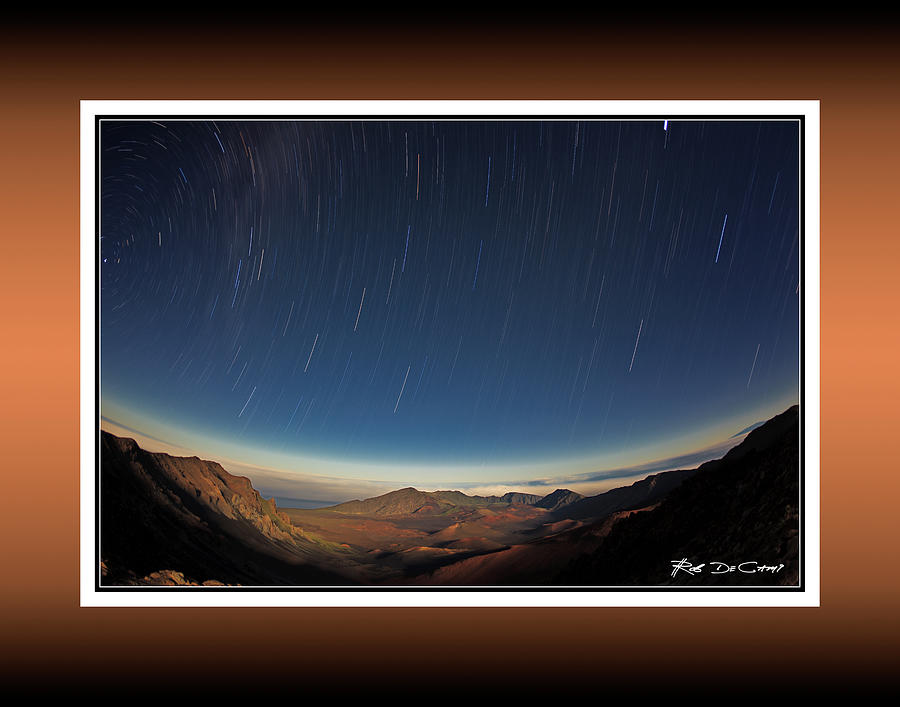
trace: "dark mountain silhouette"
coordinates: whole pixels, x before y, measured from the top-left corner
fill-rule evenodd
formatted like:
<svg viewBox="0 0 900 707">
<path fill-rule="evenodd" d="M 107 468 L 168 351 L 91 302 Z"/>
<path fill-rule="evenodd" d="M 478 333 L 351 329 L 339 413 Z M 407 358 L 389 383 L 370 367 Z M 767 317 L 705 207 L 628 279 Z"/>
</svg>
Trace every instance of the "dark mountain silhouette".
<svg viewBox="0 0 900 707">
<path fill-rule="evenodd" d="M 763 425 L 767 421 L 763 420 L 764 421 L 758 421 L 746 427 L 733 435 L 732 434 L 732 439 L 748 433 L 757 428 Z"/>
<path fill-rule="evenodd" d="M 641 508 L 655 503 L 695 473 L 697 469 L 662 472 L 647 477 L 628 486 L 613 489 L 595 496 L 585 497 L 570 504 L 557 509 L 556 517 L 576 520 L 599 519 L 619 511 Z"/>
<path fill-rule="evenodd" d="M 538 507 L 550 510 L 557 510 L 570 505 L 584 498 L 583 496 L 567 489 L 558 489 L 533 504 Z"/>
<path fill-rule="evenodd" d="M 194 582 L 216 581 L 228 584 L 257 585 L 284 584 L 348 584 L 348 579 L 313 565 L 326 563 L 328 551 L 291 524 L 288 518 L 253 488 L 248 478 L 231 475 L 216 462 L 145 452 L 134 440 L 103 433 L 101 443 L 100 514 L 100 556 L 106 571 L 102 585 L 135 583 L 155 573 L 179 574 Z"/>
<path fill-rule="evenodd" d="M 669 493 L 651 510 L 632 514 L 616 523 L 595 551 L 576 559 L 553 579 L 560 584 L 599 585 L 796 585 L 799 579 L 799 411 L 796 405 L 757 428 L 721 459 L 705 463 Z M 777 573 L 720 572 L 723 568 L 714 561 L 734 566 L 744 562 L 756 562 L 771 566 L 785 566 Z M 681 572 L 672 577 L 673 562 L 683 559 L 706 566 L 701 574 L 694 576 Z"/>
<path fill-rule="evenodd" d="M 777 441 L 791 423 L 791 410 L 796 419 L 797 405 L 767 422 L 758 422 L 733 436 L 737 437 L 750 430 L 745 440 L 728 451 L 723 458 L 707 462 L 694 469 L 676 470 L 656 473 L 628 486 L 616 488 L 601 494 L 584 498 L 558 510 L 557 517 L 577 520 L 600 519 L 618 511 L 640 509 L 656 503 L 689 478 L 700 471 L 711 471 L 720 467 L 724 460 L 734 461 L 756 450 L 769 447 Z"/>
</svg>

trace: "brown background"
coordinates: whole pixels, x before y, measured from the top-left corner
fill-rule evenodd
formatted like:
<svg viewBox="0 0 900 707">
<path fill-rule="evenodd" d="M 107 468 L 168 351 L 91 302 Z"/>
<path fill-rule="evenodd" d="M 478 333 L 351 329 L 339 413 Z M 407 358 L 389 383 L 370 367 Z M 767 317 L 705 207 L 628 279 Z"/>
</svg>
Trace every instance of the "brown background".
<svg viewBox="0 0 900 707">
<path fill-rule="evenodd" d="M 473 15 L 470 23 L 436 14 L 417 23 L 394 24 L 349 14 L 340 20 L 299 15 L 261 20 L 248 9 L 242 18 L 225 23 L 216 12 L 184 18 L 173 5 L 158 5 L 115 22 L 54 15 L 41 21 L 10 17 L 0 32 L 2 150 L 0 154 L 0 305 L 3 313 L 2 450 L 0 685 L 35 689 L 58 686 L 250 688 L 268 696 L 275 686 L 288 686 L 299 700 L 313 687 L 419 687 L 426 696 L 462 685 L 544 688 L 560 697 L 573 687 L 592 688 L 600 698 L 616 687 L 731 697 L 739 686 L 895 686 L 900 640 L 898 613 L 896 428 L 898 315 L 898 44 L 889 17 L 833 17 L 813 25 L 805 18 L 684 17 L 674 4 L 640 19 L 591 15 L 513 23 L 507 18 Z M 82 609 L 78 607 L 79 377 L 79 99 L 213 99 L 817 99 L 821 101 L 821 396 L 822 607 L 815 609 Z"/>
</svg>

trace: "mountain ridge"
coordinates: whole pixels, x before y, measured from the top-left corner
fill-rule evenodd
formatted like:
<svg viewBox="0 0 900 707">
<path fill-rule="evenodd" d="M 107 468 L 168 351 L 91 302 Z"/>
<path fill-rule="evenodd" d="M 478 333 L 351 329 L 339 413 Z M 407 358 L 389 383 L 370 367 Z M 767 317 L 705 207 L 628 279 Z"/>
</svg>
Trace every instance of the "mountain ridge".
<svg viewBox="0 0 900 707">
<path fill-rule="evenodd" d="M 232 475 L 216 462 L 144 451 L 132 438 L 121 438 L 104 431 L 101 436 L 102 475 L 100 481 L 100 556 L 107 570 L 106 583 L 125 583 L 169 569 L 201 581 L 241 584 L 294 582 L 303 584 L 348 583 L 342 576 L 314 565 L 324 556 L 319 547 L 281 511 L 254 488 L 249 478 Z"/>
<path fill-rule="evenodd" d="M 800 580 L 799 551 L 799 512 L 800 506 L 799 463 L 799 406 L 794 405 L 751 432 L 744 441 L 719 459 L 704 464 L 645 513 L 632 514 L 616 524 L 597 549 L 574 560 L 553 579 L 561 583 L 600 585 L 665 585 L 698 583 L 698 577 L 673 571 L 673 563 L 683 558 L 706 568 L 699 582 L 711 585 L 797 585 Z M 736 566 L 744 562 L 781 566 L 777 573 L 711 572 L 719 563 Z"/>
<path fill-rule="evenodd" d="M 419 515 L 440 514 L 454 508 L 479 508 L 497 505 L 529 505 L 550 510 L 555 510 L 584 497 L 566 489 L 558 489 L 544 496 L 514 492 L 509 492 L 501 496 L 471 496 L 457 490 L 421 491 L 413 487 L 406 487 L 370 498 L 350 501 L 319 509 L 319 510 L 358 515 L 394 515 L 415 514 Z"/>
</svg>

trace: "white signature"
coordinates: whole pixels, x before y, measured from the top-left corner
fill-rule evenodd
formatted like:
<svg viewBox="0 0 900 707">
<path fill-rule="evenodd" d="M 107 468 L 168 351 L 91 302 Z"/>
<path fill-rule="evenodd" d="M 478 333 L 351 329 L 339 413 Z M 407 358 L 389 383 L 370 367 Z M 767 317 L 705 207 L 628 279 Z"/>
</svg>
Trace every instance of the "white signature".
<svg viewBox="0 0 900 707">
<path fill-rule="evenodd" d="M 748 574 L 766 573 L 775 574 L 779 572 L 784 568 L 785 564 L 768 565 L 753 561 L 748 561 L 733 565 L 725 562 L 715 561 L 705 563 L 693 564 L 685 558 L 679 560 L 672 560 L 671 563 L 673 568 L 671 577 L 675 577 L 680 571 L 690 575 L 699 575 L 708 567 L 710 574 L 723 574 L 737 572 Z"/>
</svg>

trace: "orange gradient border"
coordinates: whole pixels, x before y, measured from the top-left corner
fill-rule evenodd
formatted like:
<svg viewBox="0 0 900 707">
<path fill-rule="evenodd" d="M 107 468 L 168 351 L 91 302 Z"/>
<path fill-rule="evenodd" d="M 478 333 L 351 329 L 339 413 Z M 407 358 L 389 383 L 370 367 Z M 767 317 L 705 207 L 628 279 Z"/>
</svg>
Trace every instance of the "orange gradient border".
<svg viewBox="0 0 900 707">
<path fill-rule="evenodd" d="M 7 691 L 64 688 L 146 689 L 267 694 L 288 686 L 298 699 L 323 688 L 343 692 L 463 685 L 480 687 L 485 695 L 511 686 L 558 697 L 577 687 L 600 697 L 614 691 L 693 690 L 721 698 L 764 686 L 773 697 L 790 688 L 868 690 L 898 686 L 900 567 L 892 561 L 898 528 L 895 442 L 900 394 L 897 268 L 900 256 L 896 211 L 900 56 L 893 23 L 841 15 L 840 22 L 786 18 L 784 23 L 722 20 L 715 27 L 678 21 L 673 6 L 653 22 L 574 17 L 568 22 L 474 24 L 471 17 L 410 27 L 299 19 L 182 24 L 161 9 L 134 22 L 66 24 L 59 16 L 43 17 L 40 24 L 11 20 L 0 27 L 4 143 L 0 181 L 3 218 L 0 299 L 4 327 L 2 409 L 4 508 L 0 515 L 4 576 L 0 609 L 0 679 Z M 352 608 L 93 609 L 79 607 L 79 101 L 85 99 L 814 99 L 821 107 L 821 372 L 821 606 L 817 608 Z"/>
</svg>

